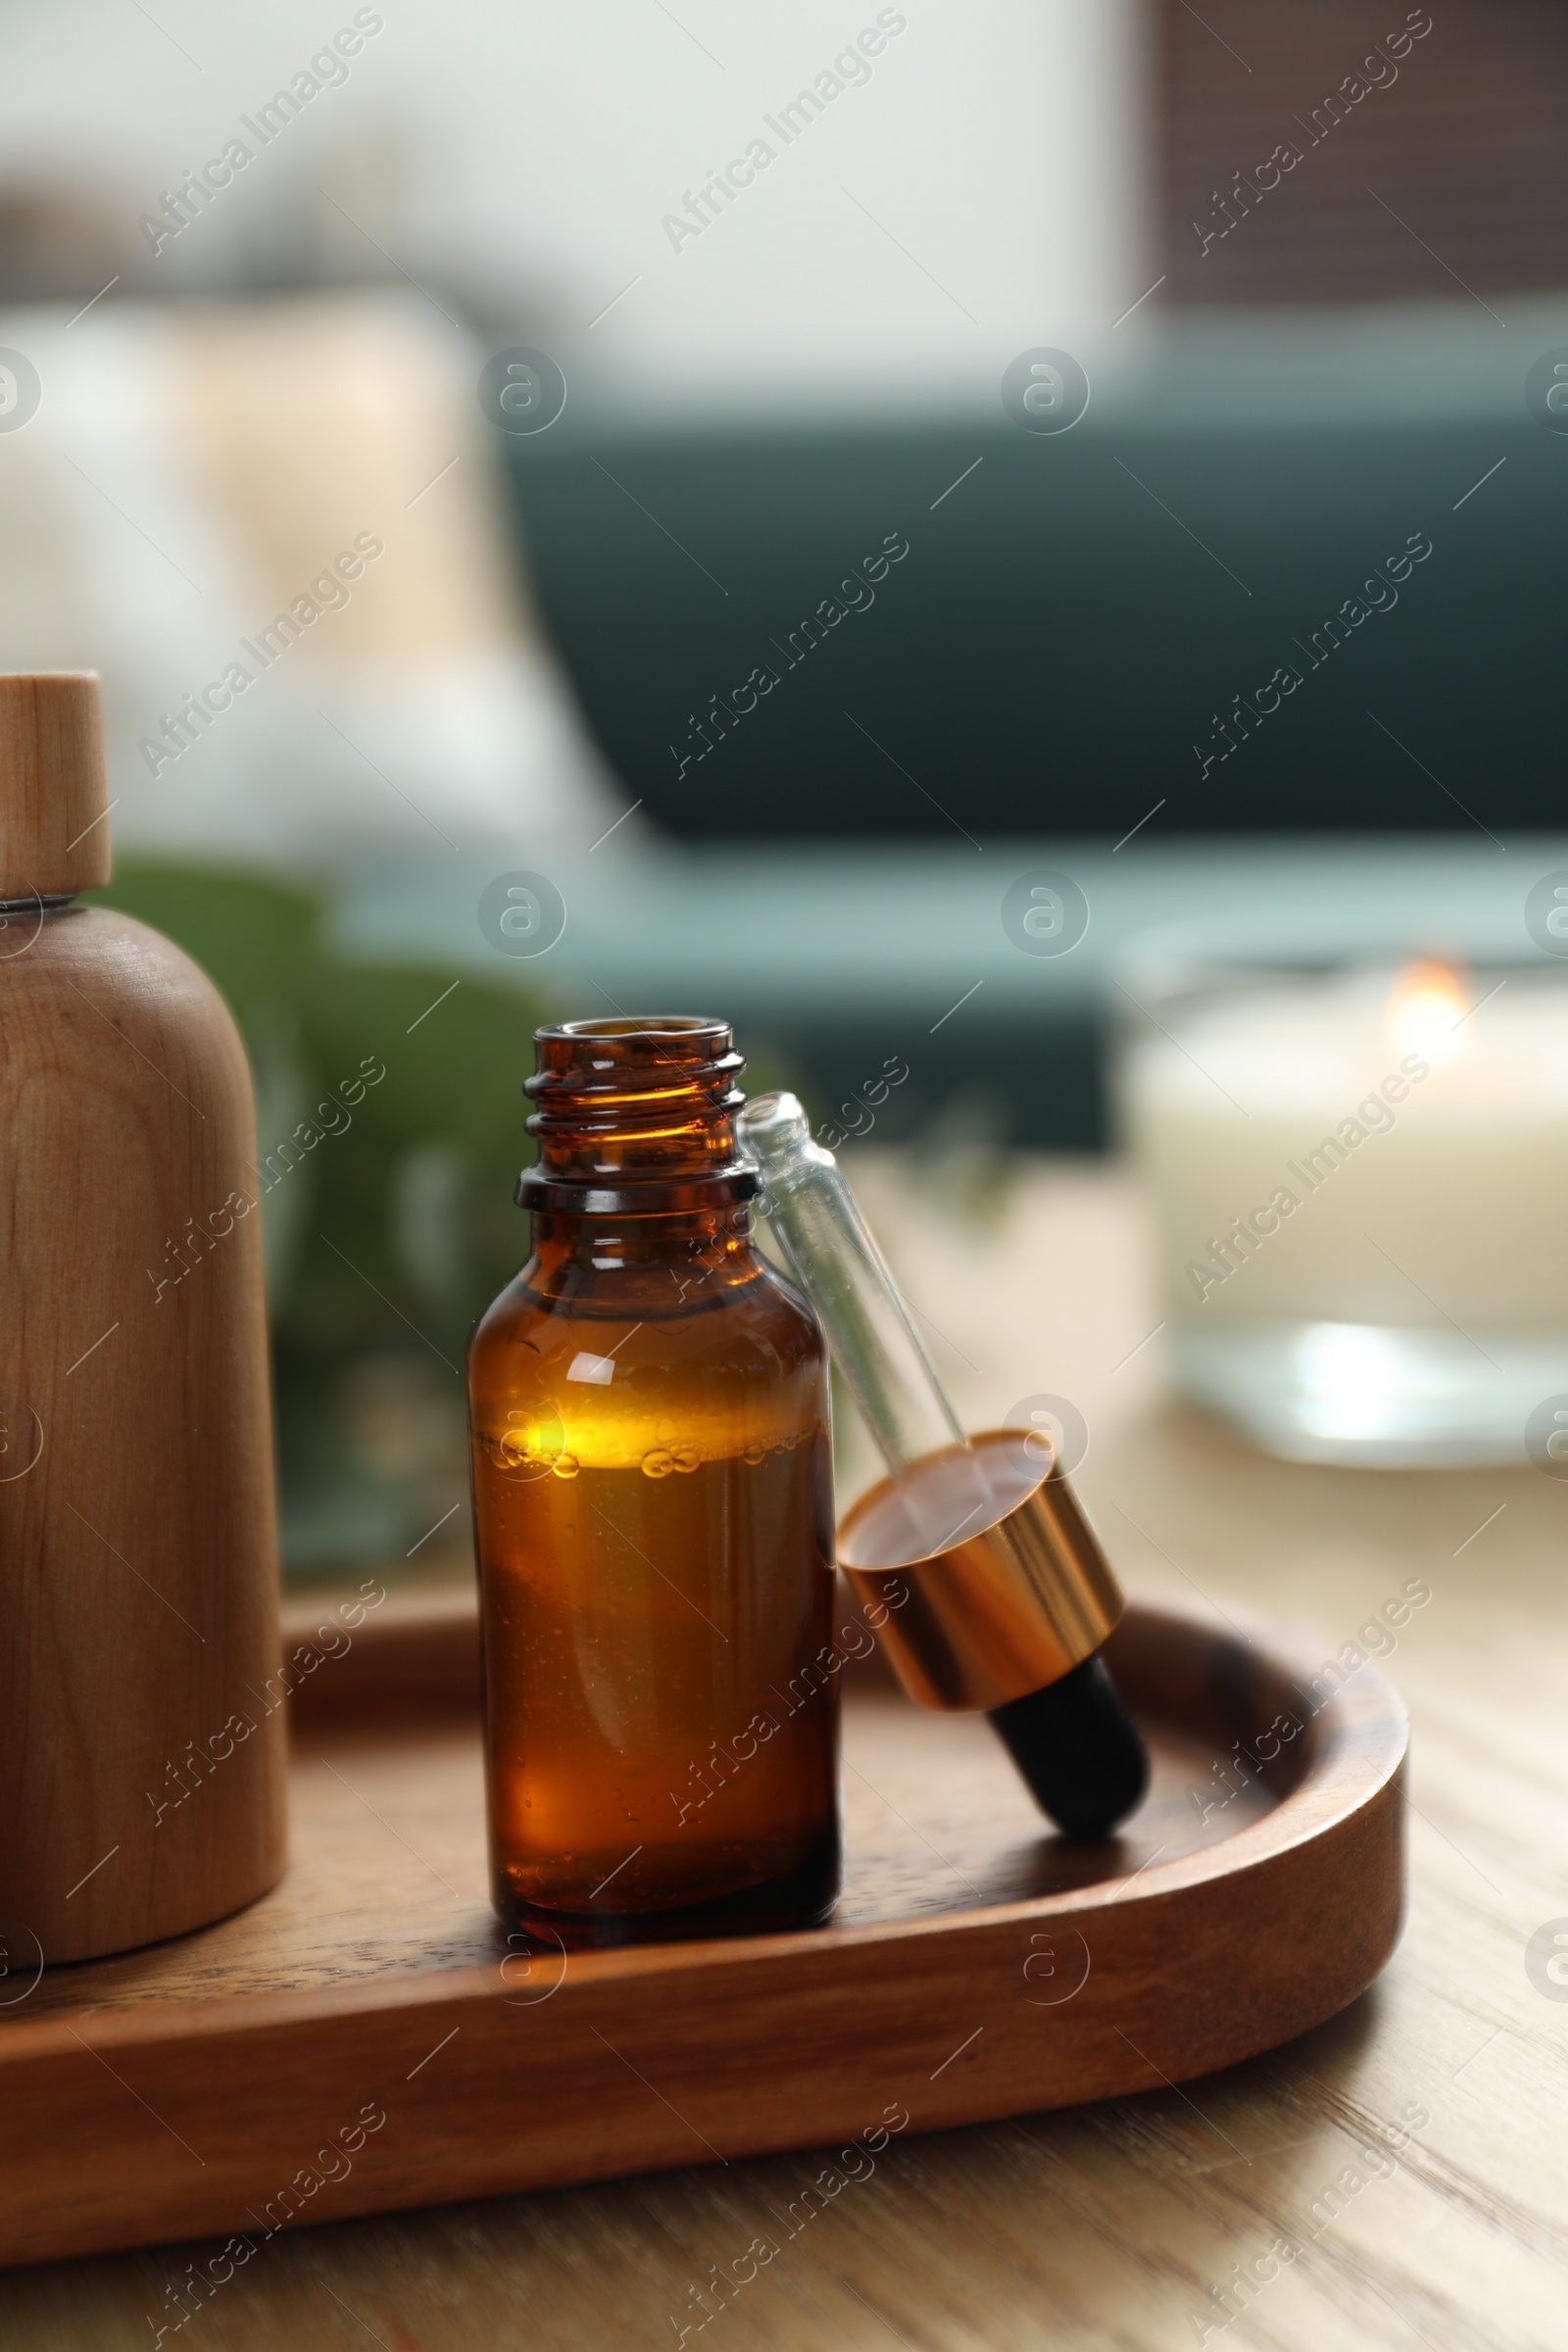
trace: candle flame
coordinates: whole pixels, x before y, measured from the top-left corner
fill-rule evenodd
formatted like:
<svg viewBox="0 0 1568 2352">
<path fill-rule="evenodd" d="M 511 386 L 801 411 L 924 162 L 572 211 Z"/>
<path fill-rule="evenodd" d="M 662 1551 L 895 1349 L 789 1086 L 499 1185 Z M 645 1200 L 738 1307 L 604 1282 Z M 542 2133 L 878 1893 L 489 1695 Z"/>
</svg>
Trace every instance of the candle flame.
<svg viewBox="0 0 1568 2352">
<path fill-rule="evenodd" d="M 1465 1035 L 1462 1025 L 1470 1009 L 1462 972 L 1440 961 L 1418 959 L 1404 965 L 1395 976 L 1386 1007 L 1386 1027 L 1396 1054 L 1417 1054 L 1437 1066 L 1449 1060 L 1460 1051 Z"/>
</svg>

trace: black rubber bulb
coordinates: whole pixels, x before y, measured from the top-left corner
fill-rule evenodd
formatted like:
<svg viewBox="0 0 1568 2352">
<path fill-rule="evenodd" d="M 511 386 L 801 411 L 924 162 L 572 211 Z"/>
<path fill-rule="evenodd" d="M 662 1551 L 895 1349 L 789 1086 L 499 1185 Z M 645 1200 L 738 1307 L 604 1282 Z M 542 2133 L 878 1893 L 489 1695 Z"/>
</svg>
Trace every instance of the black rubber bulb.
<svg viewBox="0 0 1568 2352">
<path fill-rule="evenodd" d="M 1149 1763 L 1145 1745 L 1099 1653 L 1095 1653 L 1053 1683 L 990 1711 L 989 1718 L 1043 1811 L 1071 1838 L 1094 1839 L 1107 1836 L 1141 1801 L 1149 1783 Z"/>
</svg>

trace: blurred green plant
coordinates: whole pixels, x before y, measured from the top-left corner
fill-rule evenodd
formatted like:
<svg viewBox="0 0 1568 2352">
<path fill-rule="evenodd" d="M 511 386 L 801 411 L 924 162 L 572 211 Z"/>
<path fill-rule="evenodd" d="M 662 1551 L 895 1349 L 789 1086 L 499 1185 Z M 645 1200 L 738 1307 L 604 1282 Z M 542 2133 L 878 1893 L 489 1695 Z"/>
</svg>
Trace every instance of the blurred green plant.
<svg viewBox="0 0 1568 2352">
<path fill-rule="evenodd" d="M 123 860 L 103 900 L 172 938 L 212 976 L 234 1011 L 250 1054 L 257 1094 L 259 1168 L 276 1395 L 284 1566 L 302 1574 L 352 1561 L 395 1559 L 458 1503 L 433 1550 L 461 1544 L 467 1517 L 463 1361 L 467 1329 L 527 1254 L 527 1225 L 511 1199 L 519 1167 L 532 1155 L 517 1089 L 532 1066 L 532 1029 L 544 1010 L 534 997 L 431 966 L 371 966 L 346 960 L 329 944 L 318 895 L 244 874 Z"/>
</svg>

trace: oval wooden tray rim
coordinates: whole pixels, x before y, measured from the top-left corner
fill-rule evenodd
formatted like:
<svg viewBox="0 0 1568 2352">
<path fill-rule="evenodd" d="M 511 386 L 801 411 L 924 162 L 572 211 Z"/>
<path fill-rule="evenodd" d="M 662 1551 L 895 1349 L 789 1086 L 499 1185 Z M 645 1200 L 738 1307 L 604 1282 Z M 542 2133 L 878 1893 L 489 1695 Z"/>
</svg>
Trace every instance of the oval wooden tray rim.
<svg viewBox="0 0 1568 2352">
<path fill-rule="evenodd" d="M 1404 1899 L 1403 1708 L 1370 1665 L 1314 1708 L 1309 1683 L 1324 1680 L 1319 1645 L 1278 1627 L 1221 1631 L 1198 1610 L 1132 1610 L 1117 1667 L 1129 1695 L 1184 1733 L 1192 1773 L 1293 1704 L 1307 1726 L 1297 1782 L 1262 1818 L 1167 1863 L 1155 1853 L 1129 1877 L 955 1912 L 929 1866 L 896 1870 L 893 1899 L 941 1901 L 857 1926 L 571 1955 L 552 1981 L 503 1982 L 499 1931 L 478 1894 L 457 1923 L 403 1891 L 395 1929 L 369 1931 L 380 1974 L 248 1978 L 244 1928 L 170 1977 L 157 1959 L 72 1967 L 51 2010 L 0 2019 L 0 2094 L 22 2124 L 0 2151 L 0 2266 L 250 2230 L 329 2120 L 353 2115 L 371 2089 L 394 2120 L 297 2219 L 316 2222 L 839 2143 L 898 2094 L 916 2132 L 1159 2089 L 1250 2059 L 1321 2024 L 1366 1990 L 1397 1943 Z M 407 1793 L 433 1770 L 452 1804 L 454 1745 L 477 1749 L 477 1637 L 472 1603 L 420 1608 L 414 1596 L 377 1605 L 341 1664 L 295 1694 L 298 1770 L 323 1740 L 377 1758 Z M 1015 1790 L 997 1816 L 1007 1766 L 971 1737 L 957 1745 L 988 1768 L 952 1781 L 955 1815 L 1022 1838 L 1031 1816 Z M 909 1767 L 907 1713 L 888 1683 L 858 1710 L 868 1754 Z M 1090 1963 L 1076 1986 L 1051 1999 L 1049 1942 L 1067 1925 L 1081 1935 Z M 325 1940 L 298 1948 L 327 1959 L 363 1913 L 326 1906 Z M 915 1804 L 946 1801 L 942 1757 L 920 1757 Z M 1160 1824 L 1186 1823 L 1178 1767 L 1163 1779 Z M 310 1801 L 299 1843 L 320 1860 L 323 1816 Z M 852 1671 L 851 1691 L 880 1678 L 870 1658 Z M 461 1766 L 465 1791 L 475 1789 L 474 1752 Z"/>
<path fill-rule="evenodd" d="M 926 1912 L 913 1917 L 726 1938 L 571 1953 L 562 1982 L 586 1989 L 648 1974 L 650 1953 L 658 1952 L 660 1973 L 758 1969 L 826 1948 L 847 1954 L 885 1944 L 934 1944 L 939 1938 L 971 1937 L 1029 1923 L 1103 1913 L 1139 1914 L 1220 1882 L 1257 1875 L 1330 1835 L 1377 1803 L 1406 1760 L 1408 1716 L 1393 1687 L 1369 1662 L 1326 1700 L 1312 1718 L 1314 1738 L 1302 1778 L 1266 1813 L 1223 1839 L 1164 1862 L 1148 1862 L 1126 1880 L 1093 1882 L 1015 1901 Z M 482 1994 L 504 2001 L 506 1992 L 485 1968 L 467 1963 L 412 1978 L 397 1975 L 285 1991 L 228 1993 L 181 2000 L 181 2038 L 395 2009 L 434 2007 Z M 1320 1642 L 1296 1625 L 1276 1620 L 1243 1619 L 1233 1629 L 1298 1688 L 1322 1670 Z M 168 2016 L 155 2008 L 106 2006 L 95 2012 L 103 2046 L 126 2047 L 168 2038 Z M 19 2056 L 75 2040 L 67 2025 L 48 2013 L 5 2027 L 7 2052 Z M 1131 1601 L 1127 1612 L 1152 1631 L 1162 1624 L 1189 1634 L 1201 1622 L 1189 1613 Z M 428 1614 L 447 1638 L 472 1623 L 473 1609 L 447 1605 Z M 1354 1731 L 1361 1744 L 1353 1759 L 1345 1753 L 1345 1735 Z M 419 1612 L 407 1611 L 403 1624 L 416 1623 Z"/>
</svg>

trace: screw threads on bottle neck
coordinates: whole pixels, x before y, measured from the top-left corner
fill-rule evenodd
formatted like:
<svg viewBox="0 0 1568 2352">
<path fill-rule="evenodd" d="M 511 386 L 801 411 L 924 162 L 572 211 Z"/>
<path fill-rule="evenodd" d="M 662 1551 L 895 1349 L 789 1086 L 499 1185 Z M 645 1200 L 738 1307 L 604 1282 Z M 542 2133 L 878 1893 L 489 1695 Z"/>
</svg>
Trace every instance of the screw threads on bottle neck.
<svg viewBox="0 0 1568 2352">
<path fill-rule="evenodd" d="M 756 1171 L 739 1156 L 733 1121 L 745 1099 L 736 1082 L 745 1060 L 734 1049 L 729 1023 L 701 1017 L 648 1015 L 555 1024 L 536 1031 L 537 1069 L 523 1089 L 537 1106 L 526 1123 L 541 1149 L 537 1165 L 523 1172 L 516 1194 L 519 1206 L 556 1213 L 636 1215 L 719 1209 L 753 1198 L 760 1187 Z"/>
</svg>

